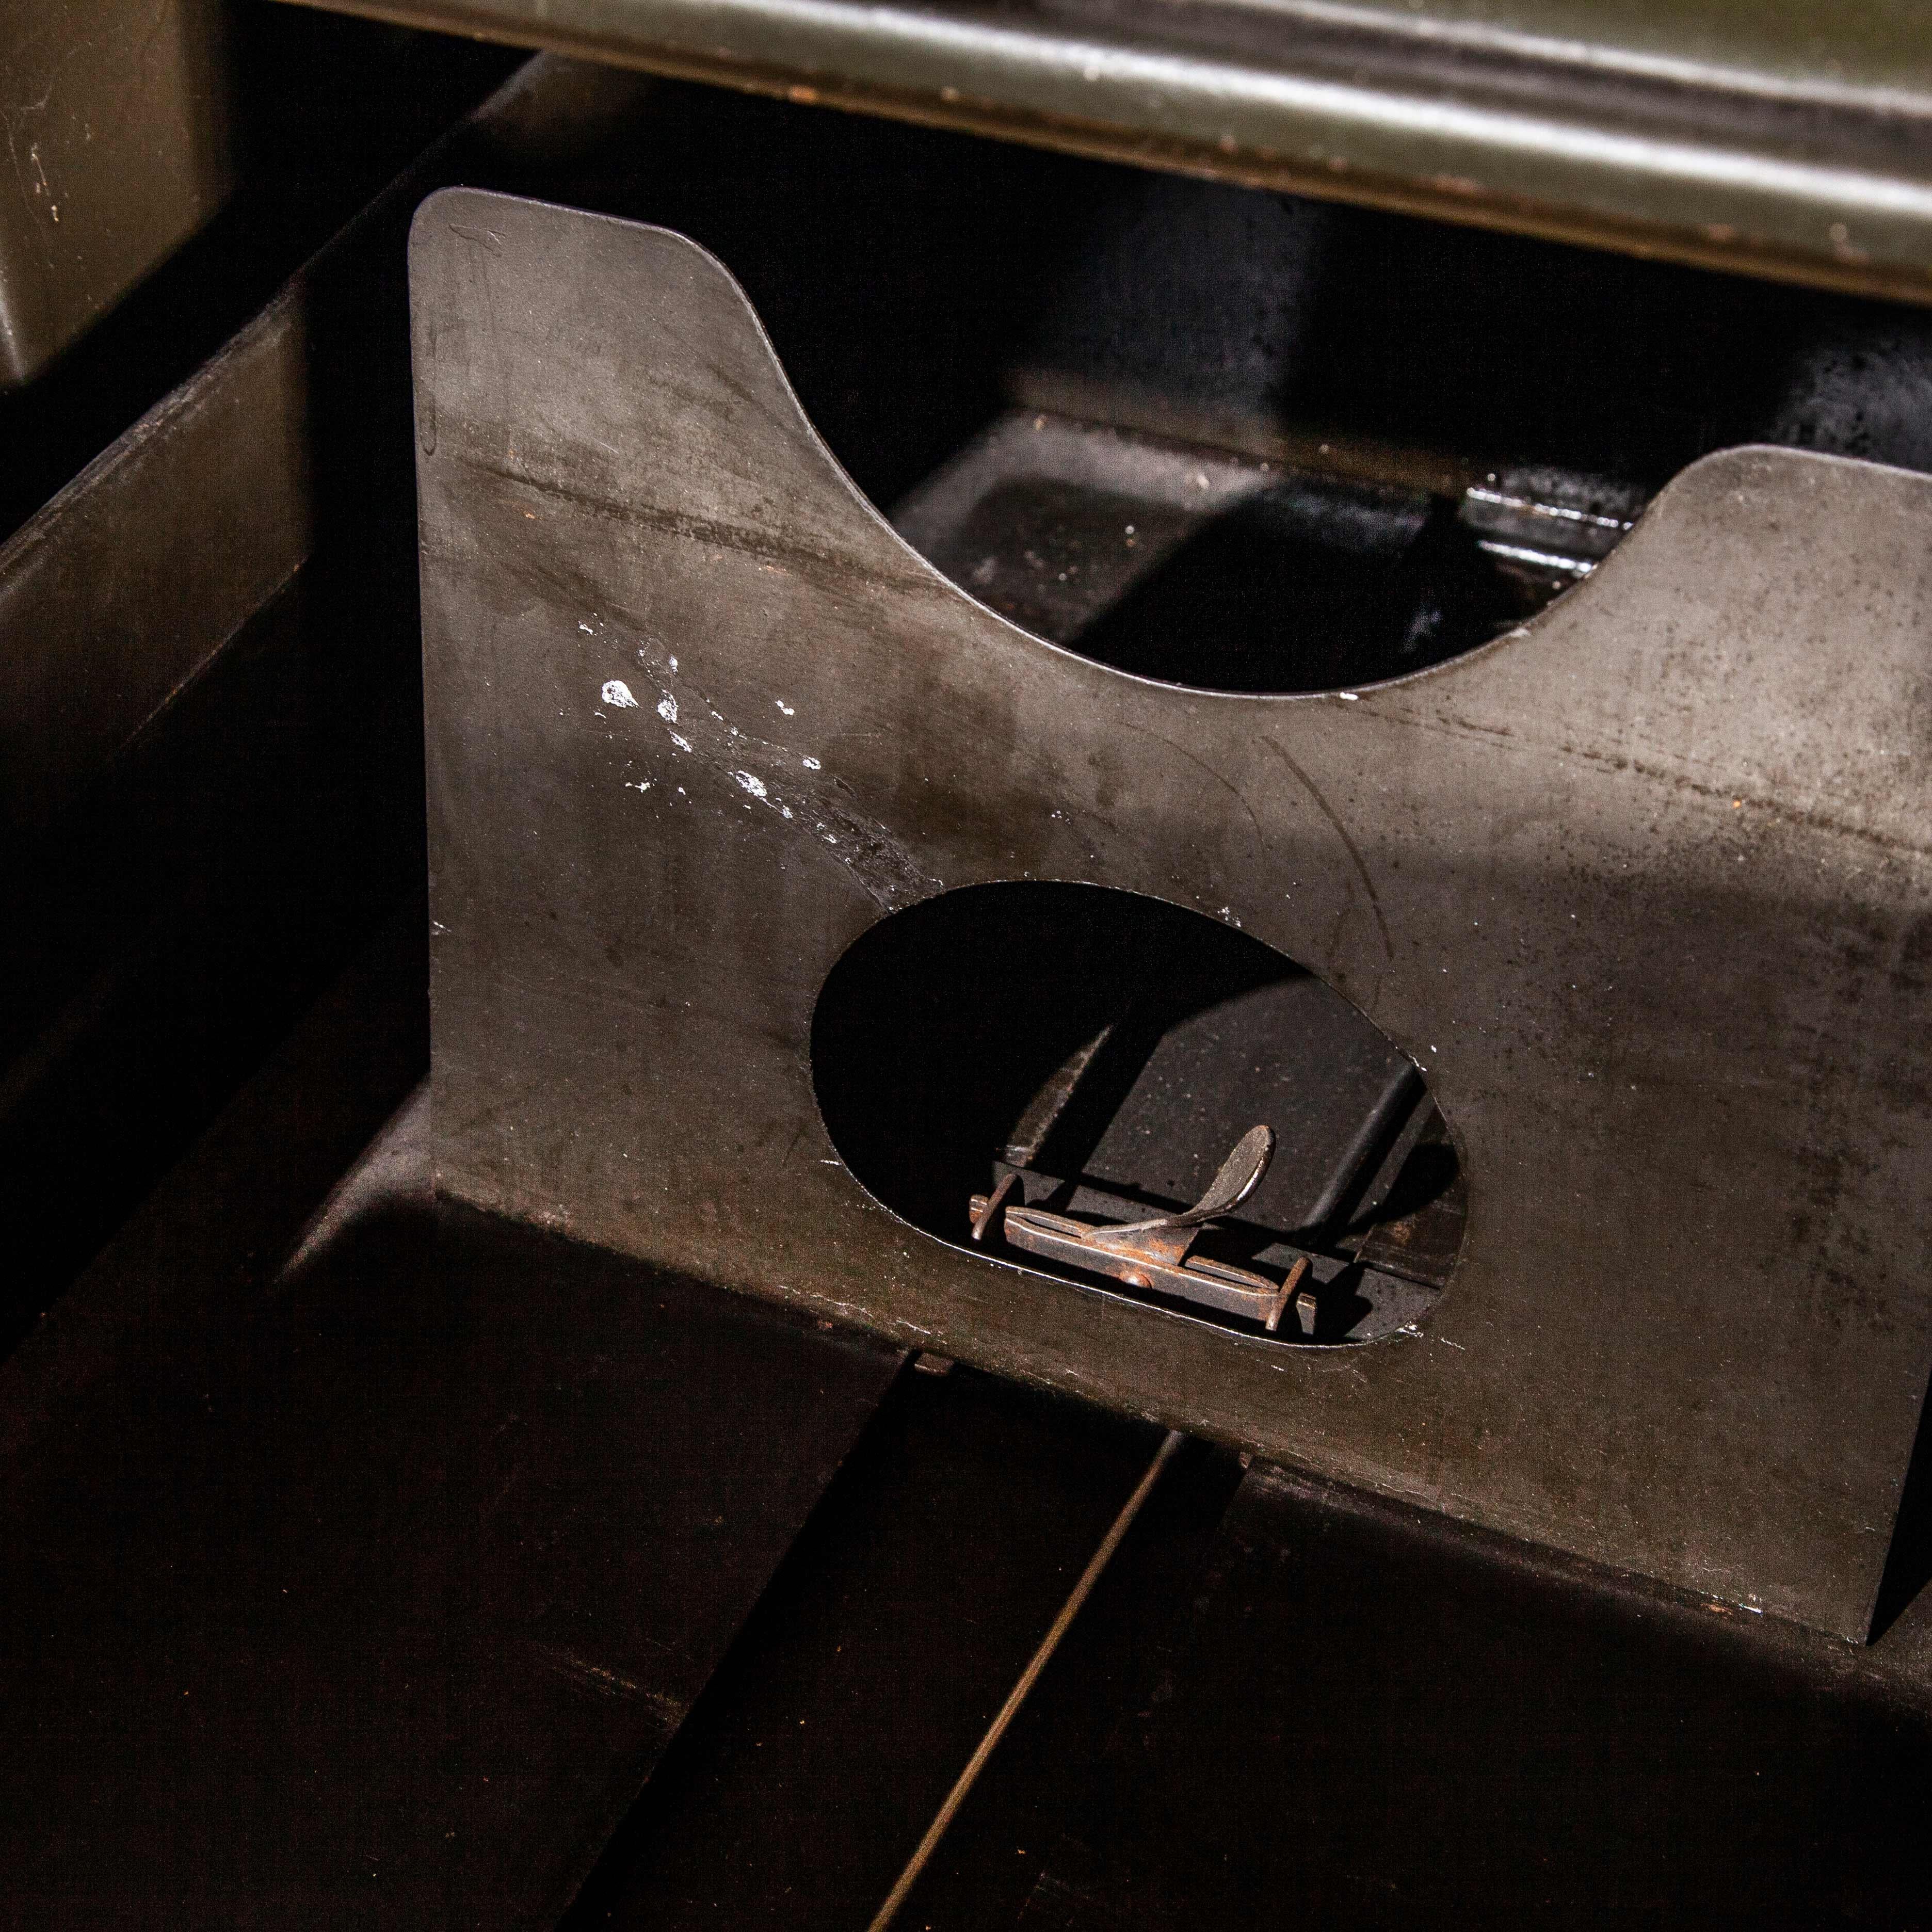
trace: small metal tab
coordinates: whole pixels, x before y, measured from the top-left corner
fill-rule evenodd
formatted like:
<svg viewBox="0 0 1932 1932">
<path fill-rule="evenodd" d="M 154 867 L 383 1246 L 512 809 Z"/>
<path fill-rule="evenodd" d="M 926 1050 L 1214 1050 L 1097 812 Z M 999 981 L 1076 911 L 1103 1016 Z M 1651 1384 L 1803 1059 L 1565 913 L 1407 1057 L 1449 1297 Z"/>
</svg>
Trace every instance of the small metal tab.
<svg viewBox="0 0 1932 1932">
<path fill-rule="evenodd" d="M 1308 1268 L 1304 1256 L 1280 1284 L 1257 1273 L 1188 1252 L 1203 1227 L 1246 1201 L 1264 1178 L 1273 1155 L 1276 1139 L 1270 1127 L 1258 1124 L 1242 1136 L 1198 1202 L 1186 1210 L 1133 1223 L 1092 1223 L 1036 1208 L 1008 1205 L 1003 1217 L 1004 1238 L 1016 1248 L 1150 1290 L 1260 1322 L 1274 1333 Z M 975 1195 L 969 1203 L 975 1240 L 981 1239 L 1016 1176 L 1010 1173 L 992 1195 Z"/>
<path fill-rule="evenodd" d="M 1232 1149 L 1200 1199 L 1186 1210 L 1137 1222 L 1108 1226 L 1093 1237 L 1097 1244 L 1129 1253 L 1150 1256 L 1178 1266 L 1202 1226 L 1232 1210 L 1252 1194 L 1265 1174 L 1274 1151 L 1275 1136 L 1271 1128 L 1264 1124 L 1251 1128 Z"/>
<path fill-rule="evenodd" d="M 1018 1182 L 1021 1169 L 1010 1166 L 1000 1175 L 990 1195 L 975 1196 L 972 1198 L 971 1238 L 975 1243 L 982 1242 L 986 1229 L 1000 1208 Z"/>
</svg>

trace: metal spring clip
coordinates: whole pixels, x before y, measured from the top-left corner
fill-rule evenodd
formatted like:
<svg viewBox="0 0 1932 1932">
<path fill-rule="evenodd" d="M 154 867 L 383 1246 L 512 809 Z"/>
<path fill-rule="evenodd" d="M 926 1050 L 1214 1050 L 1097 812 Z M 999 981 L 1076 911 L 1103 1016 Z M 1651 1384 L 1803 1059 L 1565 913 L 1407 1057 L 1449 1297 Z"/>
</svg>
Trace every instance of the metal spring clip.
<svg viewBox="0 0 1932 1932">
<path fill-rule="evenodd" d="M 1090 1223 L 1024 1206 L 1006 1206 L 1004 1220 L 1004 1238 L 1016 1248 L 1129 1284 L 1261 1322 L 1268 1332 L 1275 1332 L 1308 1268 L 1306 1257 L 1300 1258 L 1280 1285 L 1258 1274 L 1188 1252 L 1204 1226 L 1246 1201 L 1264 1178 L 1273 1155 L 1276 1139 L 1270 1127 L 1258 1124 L 1242 1136 L 1199 1200 L 1184 1210 L 1132 1223 Z M 980 1239 L 1018 1176 L 1009 1172 L 992 1196 L 975 1195 L 970 1203 L 975 1240 Z"/>
</svg>

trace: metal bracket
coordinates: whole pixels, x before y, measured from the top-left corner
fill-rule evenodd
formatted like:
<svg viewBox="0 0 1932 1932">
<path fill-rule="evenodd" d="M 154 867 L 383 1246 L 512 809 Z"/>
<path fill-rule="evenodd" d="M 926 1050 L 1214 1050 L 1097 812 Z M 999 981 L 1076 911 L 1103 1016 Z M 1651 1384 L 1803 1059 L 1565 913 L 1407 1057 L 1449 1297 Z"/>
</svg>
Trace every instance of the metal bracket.
<svg viewBox="0 0 1932 1932">
<path fill-rule="evenodd" d="M 1276 1141 L 1271 1128 L 1258 1124 L 1238 1142 L 1200 1199 L 1187 1210 L 1132 1223 L 1090 1223 L 1030 1207 L 1006 1207 L 1002 1228 L 1007 1242 L 1024 1251 L 1097 1273 L 1131 1286 L 1259 1321 L 1270 1334 L 1276 1331 L 1309 1266 L 1306 1257 L 1299 1258 L 1282 1282 L 1205 1257 L 1190 1256 L 1190 1250 L 1204 1226 L 1246 1200 L 1264 1178 L 1273 1156 Z M 970 1203 L 974 1238 L 978 1240 L 1016 1177 L 1006 1174 L 992 1196 L 974 1196 Z"/>
<path fill-rule="evenodd" d="M 1298 697 L 1214 694 L 1130 677 L 1015 629 L 938 574 L 858 497 L 805 419 L 742 294 L 700 250 L 664 232 L 462 190 L 425 202 L 412 243 L 428 742 L 436 1175 L 446 1193 L 632 1256 L 1244 1444 L 1262 1455 L 1688 1589 L 1864 1636 L 1932 1360 L 1932 1047 L 1922 1021 L 1932 958 L 1932 767 L 1924 719 L 1932 657 L 1932 478 L 1785 449 L 1728 451 L 1678 476 L 1603 566 L 1529 623 L 1465 657 L 1382 686 Z M 1023 880 L 1082 881 L 1232 921 L 1351 1000 L 1421 1070 L 1454 1137 L 1468 1205 L 1454 1282 L 1421 1333 L 1357 1349 L 1291 1348 L 1059 1281 L 1002 1294 L 986 1253 L 916 1234 L 865 1191 L 826 1133 L 811 1072 L 815 1004 L 838 961 L 873 926 L 945 893 Z"/>
</svg>

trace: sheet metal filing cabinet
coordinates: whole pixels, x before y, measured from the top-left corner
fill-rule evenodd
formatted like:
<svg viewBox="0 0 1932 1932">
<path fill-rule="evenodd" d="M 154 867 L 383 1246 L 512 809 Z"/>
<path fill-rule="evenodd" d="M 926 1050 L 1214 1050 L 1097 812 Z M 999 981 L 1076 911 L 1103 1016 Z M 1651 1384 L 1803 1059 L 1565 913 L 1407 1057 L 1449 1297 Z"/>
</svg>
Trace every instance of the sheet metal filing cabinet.
<svg viewBox="0 0 1932 1932">
<path fill-rule="evenodd" d="M 15 532 L 0 551 L 8 1354 L 0 1369 L 4 1916 L 18 1924 L 868 1924 L 1130 1493 L 1145 1504 L 898 1911 L 921 1927 L 1932 1922 L 1932 1454 L 1924 1450 L 1932 1105 L 1932 343 L 1926 53 L 1904 12 L 1350 9 L 520 8 L 452 2 L 384 28 L 270 7 L 194 19 L 230 112 L 186 246 L 117 310 L 14 369 Z"/>
</svg>

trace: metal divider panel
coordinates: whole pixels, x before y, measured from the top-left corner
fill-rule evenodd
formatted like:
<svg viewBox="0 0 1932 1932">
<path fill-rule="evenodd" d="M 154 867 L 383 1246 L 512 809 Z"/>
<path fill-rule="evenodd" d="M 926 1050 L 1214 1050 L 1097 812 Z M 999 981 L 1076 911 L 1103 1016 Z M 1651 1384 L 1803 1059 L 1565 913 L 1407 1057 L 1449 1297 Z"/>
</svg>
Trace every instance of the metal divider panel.
<svg viewBox="0 0 1932 1932">
<path fill-rule="evenodd" d="M 1442 1512 L 1854 1638 L 1865 1634 L 1932 1358 L 1927 1240 L 1932 1110 L 1924 996 L 1932 968 L 1932 590 L 1923 566 L 1932 480 L 1871 465 L 1755 447 L 1708 458 L 1678 477 L 1596 574 L 1531 622 L 1465 657 L 1384 687 L 1292 698 L 1210 694 L 1142 682 L 1033 638 L 977 604 L 904 546 L 850 485 L 804 418 L 743 296 L 715 260 L 673 233 L 457 190 L 424 205 L 412 243 L 432 856 L 436 1162 L 453 1194 L 632 1255 L 1111 1402 Z M 894 1220 L 844 1170 L 816 1111 L 807 1048 L 814 999 L 843 950 L 877 920 L 948 888 L 1025 878 L 1110 885 L 1237 922 L 1354 1000 L 1424 1071 L 1463 1158 L 1470 1220 L 1460 1267 L 1426 1326 L 1358 1348 L 1307 1348 L 1214 1329 L 961 1252 Z"/>
</svg>

